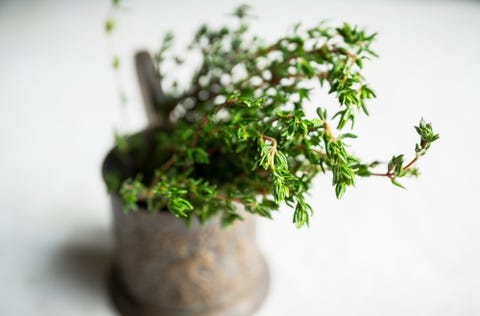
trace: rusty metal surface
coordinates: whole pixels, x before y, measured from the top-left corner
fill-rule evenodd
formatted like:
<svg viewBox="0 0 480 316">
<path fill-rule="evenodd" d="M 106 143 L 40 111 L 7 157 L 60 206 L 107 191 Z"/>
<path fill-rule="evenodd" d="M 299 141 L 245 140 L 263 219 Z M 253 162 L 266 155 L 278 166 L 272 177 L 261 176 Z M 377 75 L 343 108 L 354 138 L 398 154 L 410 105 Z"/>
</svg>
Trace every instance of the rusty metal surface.
<svg viewBox="0 0 480 316">
<path fill-rule="evenodd" d="M 118 196 L 112 195 L 114 218 L 115 249 L 112 288 L 114 300 L 123 315 L 140 315 L 205 316 L 222 315 L 241 316 L 252 315 L 264 299 L 268 290 L 269 275 L 265 260 L 256 245 L 254 216 L 244 213 L 245 221 L 237 222 L 232 228 L 225 230 L 220 227 L 218 219 L 214 219 L 202 226 L 196 221 L 189 228 L 180 220 L 168 212 L 150 213 L 142 209 L 135 213 L 124 213 Z"/>
</svg>

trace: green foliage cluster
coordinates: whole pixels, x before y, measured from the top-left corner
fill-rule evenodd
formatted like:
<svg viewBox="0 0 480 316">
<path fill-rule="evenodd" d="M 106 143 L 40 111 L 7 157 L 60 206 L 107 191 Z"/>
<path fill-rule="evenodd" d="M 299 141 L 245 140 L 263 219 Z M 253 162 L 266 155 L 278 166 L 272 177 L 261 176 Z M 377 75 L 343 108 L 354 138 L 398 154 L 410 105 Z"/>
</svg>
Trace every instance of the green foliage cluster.
<svg viewBox="0 0 480 316">
<path fill-rule="evenodd" d="M 330 174 L 337 198 L 341 198 L 348 187 L 353 186 L 357 176 L 385 176 L 399 186 L 398 178 L 418 174 L 413 165 L 439 136 L 422 120 L 416 129 L 421 138 L 415 149 L 415 158 L 405 165 L 403 155 L 394 156 L 387 165 L 386 173 L 377 173 L 372 170 L 380 163 L 366 163 L 352 154 L 347 141 L 357 136 L 350 132 L 358 115 L 368 114 L 367 101 L 375 97 L 375 93 L 366 81 L 362 73 L 364 62 L 377 56 L 371 47 L 376 35 L 346 23 L 336 29 L 323 22 L 312 28 L 305 28 L 298 23 L 290 33 L 269 45 L 250 33 L 250 8 L 242 5 L 233 12 L 238 24 L 234 27 L 212 28 L 206 25 L 199 28 L 188 48 L 191 54 L 201 56 L 201 64 L 193 75 L 188 88 L 181 88 L 170 73 L 164 73 L 164 63 L 175 62 L 179 68 L 185 59 L 169 55 L 175 38 L 171 33 L 166 35 L 155 57 L 157 73 L 164 83 L 167 79 L 174 83 L 165 90 L 165 98 L 154 105 L 163 123 L 154 145 L 158 151 L 167 154 L 153 163 L 153 168 L 135 177 L 113 182 L 111 189 L 119 191 L 124 200 L 126 209 L 136 210 L 140 204 L 153 212 L 166 209 L 188 222 L 195 216 L 204 221 L 215 215 L 220 215 L 225 226 L 242 217 L 235 203 L 243 204 L 247 211 L 268 218 L 283 202 L 293 208 L 293 221 L 298 228 L 308 224 L 313 211 L 306 198 L 314 177 L 319 173 Z M 315 90 L 323 87 L 338 100 L 339 109 L 330 115 L 324 107 L 317 107 L 316 117 L 307 117 L 304 107 Z M 129 138 L 117 138 L 119 149 L 129 152 Z M 107 32 L 113 28 L 107 23 Z"/>
</svg>

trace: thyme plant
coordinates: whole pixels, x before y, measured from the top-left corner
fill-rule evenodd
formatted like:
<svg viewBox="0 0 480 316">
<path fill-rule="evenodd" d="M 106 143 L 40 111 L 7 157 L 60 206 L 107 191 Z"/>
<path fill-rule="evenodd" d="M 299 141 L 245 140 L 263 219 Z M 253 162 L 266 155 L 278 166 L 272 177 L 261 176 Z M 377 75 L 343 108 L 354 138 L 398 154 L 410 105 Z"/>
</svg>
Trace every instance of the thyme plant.
<svg viewBox="0 0 480 316">
<path fill-rule="evenodd" d="M 171 82 L 162 99 L 156 101 L 155 106 L 161 126 L 158 130 L 153 146 L 157 154 L 149 154 L 147 167 L 141 167 L 137 175 L 125 179 L 111 178 L 110 189 L 118 191 L 123 198 L 126 210 L 137 210 L 141 204 L 154 213 L 164 209 L 189 222 L 194 216 L 204 221 L 215 215 L 220 215 L 225 226 L 242 217 L 235 204 L 242 204 L 247 211 L 270 218 L 283 202 L 293 208 L 293 222 L 299 228 L 307 224 L 314 211 L 306 199 L 314 178 L 318 173 L 330 174 L 337 198 L 341 198 L 348 187 L 353 186 L 357 176 L 365 177 L 372 176 L 384 177 L 400 187 L 399 178 L 418 175 L 415 163 L 439 136 L 432 131 L 432 125 L 421 120 L 416 130 L 420 137 L 411 160 L 405 160 L 404 155 L 393 156 L 387 164 L 384 172 L 377 171 L 378 162 L 366 162 L 353 155 L 348 142 L 358 136 L 351 132 L 358 115 L 368 115 L 367 101 L 376 95 L 362 74 L 364 62 L 377 56 L 371 47 L 376 35 L 347 23 L 334 28 L 323 22 L 309 29 L 296 24 L 291 33 L 268 45 L 250 32 L 250 7 L 241 6 L 235 10 L 236 26 L 215 28 L 204 25 L 199 28 L 188 48 L 190 55 L 201 56 L 201 63 L 186 88 L 181 88 L 176 80 L 174 72 L 164 72 L 165 64 L 176 63 L 180 68 L 185 59 L 170 54 L 175 36 L 168 32 L 154 57 L 157 73 L 162 82 Z M 316 117 L 307 117 L 304 107 L 316 89 L 325 88 L 338 99 L 338 109 L 329 114 L 323 106 L 316 108 Z M 118 139 L 118 148 L 126 155 L 135 151 L 134 137 Z"/>
</svg>

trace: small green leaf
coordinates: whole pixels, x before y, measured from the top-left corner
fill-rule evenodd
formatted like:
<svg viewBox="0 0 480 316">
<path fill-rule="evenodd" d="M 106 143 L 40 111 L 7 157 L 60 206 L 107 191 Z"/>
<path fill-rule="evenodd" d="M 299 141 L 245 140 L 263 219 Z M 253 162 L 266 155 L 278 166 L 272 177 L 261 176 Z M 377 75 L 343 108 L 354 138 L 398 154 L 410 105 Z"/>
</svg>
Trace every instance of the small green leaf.
<svg viewBox="0 0 480 316">
<path fill-rule="evenodd" d="M 337 199 L 341 199 L 344 194 L 346 190 L 346 184 L 344 183 L 338 183 L 335 188 L 335 191 Z"/>
<path fill-rule="evenodd" d="M 105 22 L 105 32 L 108 33 L 112 33 L 116 26 L 116 22 L 112 19 L 110 19 Z"/>
<path fill-rule="evenodd" d="M 395 185 L 396 186 L 397 186 L 403 189 L 406 189 L 403 185 L 398 182 L 395 178 L 392 178 L 391 181 L 391 183 Z"/>
<path fill-rule="evenodd" d="M 355 139 L 359 137 L 358 136 L 354 134 L 350 133 L 342 133 L 344 134 L 340 134 L 338 137 L 338 139 L 342 139 L 349 138 Z"/>
</svg>

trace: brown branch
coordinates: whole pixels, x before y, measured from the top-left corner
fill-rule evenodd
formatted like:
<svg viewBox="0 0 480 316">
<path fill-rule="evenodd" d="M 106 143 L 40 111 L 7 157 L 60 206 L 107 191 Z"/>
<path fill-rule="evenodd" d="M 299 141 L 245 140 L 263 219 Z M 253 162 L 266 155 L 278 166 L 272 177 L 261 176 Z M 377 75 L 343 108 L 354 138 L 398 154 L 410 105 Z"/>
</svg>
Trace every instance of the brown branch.
<svg viewBox="0 0 480 316">
<path fill-rule="evenodd" d="M 328 158 L 328 155 L 323 151 L 316 149 L 312 149 L 312 151 L 316 153 L 325 158 Z"/>
<path fill-rule="evenodd" d="M 409 169 L 409 168 L 415 164 L 419 157 L 420 156 L 416 156 L 415 158 L 410 161 L 411 162 L 407 164 L 403 169 L 403 171 L 405 171 Z"/>
<path fill-rule="evenodd" d="M 370 176 L 380 176 L 387 177 L 391 179 L 393 178 L 393 174 L 390 172 L 386 172 L 388 173 L 370 173 Z"/>
<path fill-rule="evenodd" d="M 294 118 L 294 115 L 292 114 L 290 114 L 284 117 L 281 117 L 277 116 L 271 119 L 268 123 L 268 124 L 272 124 L 277 121 L 283 119 L 290 119 Z"/>
<path fill-rule="evenodd" d="M 328 158 L 328 155 L 323 151 L 318 149 L 312 148 L 314 149 L 309 149 L 312 151 L 318 154 L 324 158 Z M 296 149 L 301 150 L 306 150 L 307 148 L 305 146 L 301 145 L 297 145 L 296 148 Z"/>
<path fill-rule="evenodd" d="M 264 141 L 266 140 L 271 142 L 272 144 L 272 148 L 269 153 L 270 162 L 270 166 L 273 171 L 275 168 L 275 166 L 274 159 L 277 152 L 277 143 L 276 139 L 268 136 L 262 135 L 261 137 Z"/>
<path fill-rule="evenodd" d="M 153 189 L 155 186 L 160 180 L 160 177 L 157 173 L 152 180 L 149 186 L 147 193 L 147 197 L 151 197 L 153 193 Z M 173 154 L 160 168 L 160 170 L 165 171 L 166 171 L 171 168 L 173 164 L 175 161 L 175 154 Z"/>
<path fill-rule="evenodd" d="M 405 166 L 403 167 L 403 171 L 407 171 L 408 170 L 419 160 L 419 156 L 417 155 Z M 389 171 L 385 173 L 372 173 L 369 175 L 374 176 L 384 176 L 389 178 L 392 179 L 394 178 L 394 174 L 390 171 Z M 423 143 L 425 144 L 422 144 L 422 150 L 425 149 L 428 144 L 427 143 Z"/>
<path fill-rule="evenodd" d="M 337 139 L 334 134 L 330 126 L 326 120 L 324 122 L 324 126 L 327 133 L 327 134 L 331 136 L 333 141 L 336 141 Z"/>
<path fill-rule="evenodd" d="M 357 57 L 357 55 L 353 54 L 349 52 L 348 51 L 348 55 L 351 59 L 350 63 L 350 67 L 353 67 L 354 63 L 355 64 Z"/>
</svg>

